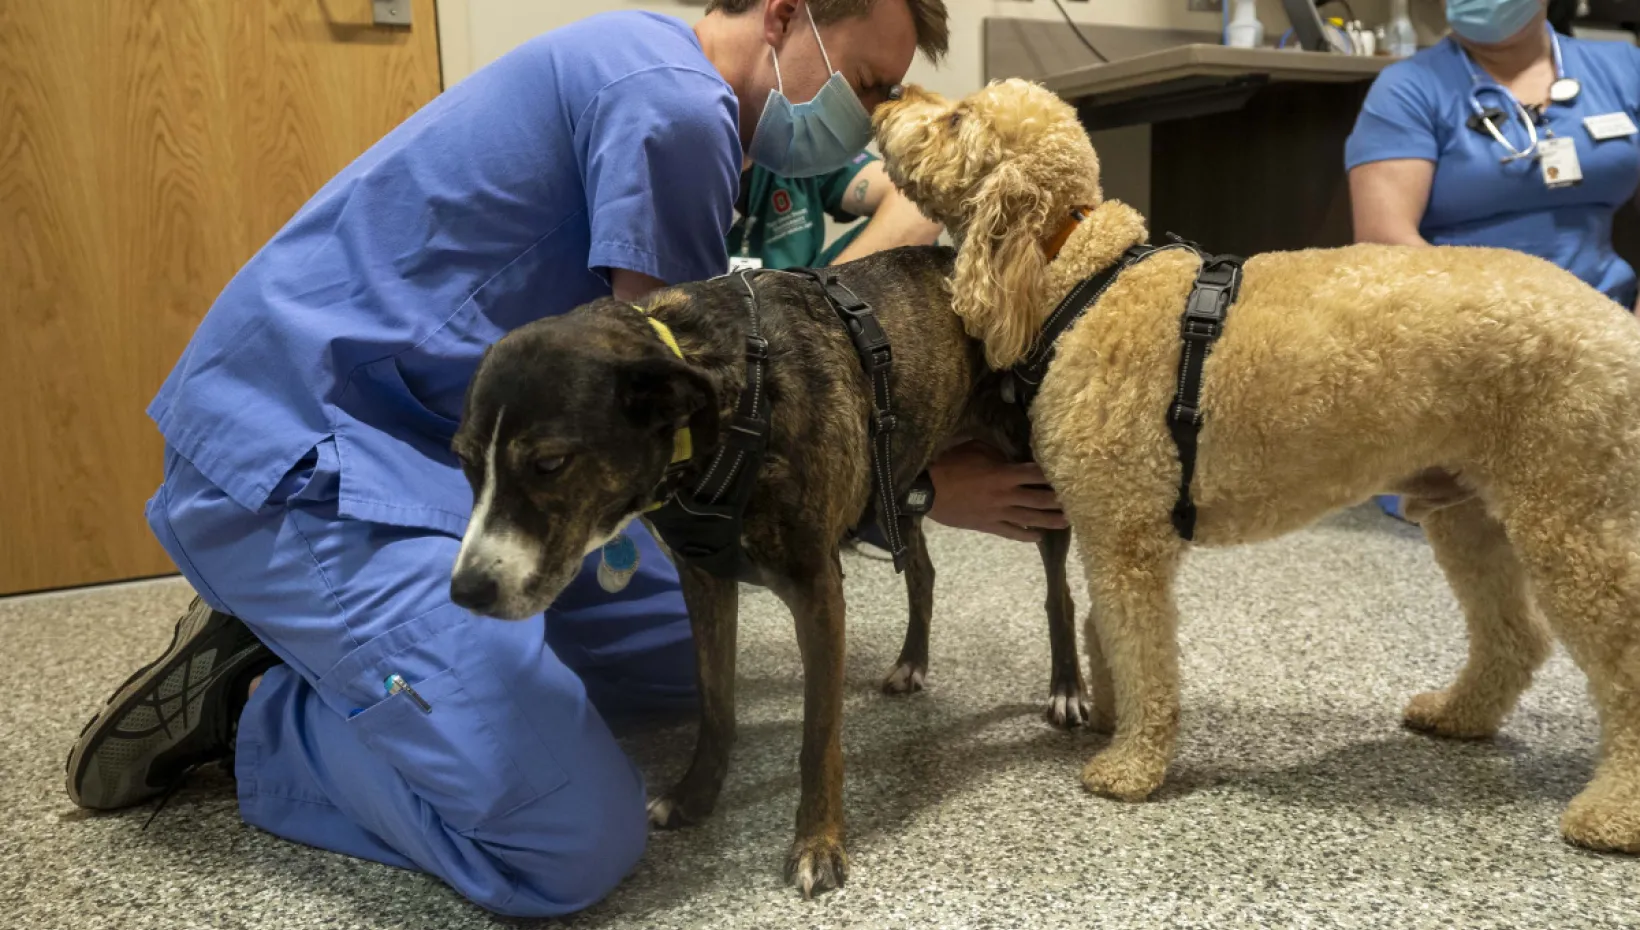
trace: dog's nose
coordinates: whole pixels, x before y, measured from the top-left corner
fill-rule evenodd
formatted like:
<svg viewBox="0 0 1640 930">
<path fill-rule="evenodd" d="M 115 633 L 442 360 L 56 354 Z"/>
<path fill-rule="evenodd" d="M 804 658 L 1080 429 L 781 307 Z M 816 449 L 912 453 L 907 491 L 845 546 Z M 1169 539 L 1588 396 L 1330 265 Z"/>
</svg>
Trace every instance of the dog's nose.
<svg viewBox="0 0 1640 930">
<path fill-rule="evenodd" d="M 450 586 L 450 597 L 456 605 L 475 612 L 482 613 L 494 607 L 499 595 L 499 588 L 495 579 L 484 572 L 469 571 L 454 573 Z"/>
</svg>

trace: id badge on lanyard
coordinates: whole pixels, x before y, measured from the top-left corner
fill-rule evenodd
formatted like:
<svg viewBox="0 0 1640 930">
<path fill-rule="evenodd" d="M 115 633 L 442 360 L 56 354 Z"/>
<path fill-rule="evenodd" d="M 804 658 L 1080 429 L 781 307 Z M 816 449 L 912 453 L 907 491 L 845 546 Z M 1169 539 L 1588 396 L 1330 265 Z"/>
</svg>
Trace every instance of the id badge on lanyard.
<svg viewBox="0 0 1640 930">
<path fill-rule="evenodd" d="M 1583 178 L 1574 140 L 1570 137 L 1548 136 L 1540 140 L 1538 147 L 1539 164 L 1543 180 L 1547 188 L 1554 189 L 1572 186 L 1580 183 Z"/>
</svg>

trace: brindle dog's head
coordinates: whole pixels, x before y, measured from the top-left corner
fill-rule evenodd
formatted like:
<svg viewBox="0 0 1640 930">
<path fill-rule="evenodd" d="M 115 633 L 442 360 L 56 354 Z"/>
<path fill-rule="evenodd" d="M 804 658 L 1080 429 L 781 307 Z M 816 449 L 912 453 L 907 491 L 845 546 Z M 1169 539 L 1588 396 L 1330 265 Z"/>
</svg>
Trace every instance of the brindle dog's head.
<svg viewBox="0 0 1640 930">
<path fill-rule="evenodd" d="M 453 602 L 476 612 L 503 619 L 521 619 L 545 610 L 575 575 L 584 560 L 649 505 L 671 459 L 675 431 L 688 424 L 700 445 L 713 442 L 717 417 L 716 389 L 710 378 L 675 357 L 636 309 L 606 298 L 565 315 L 528 324 L 498 341 L 485 355 L 469 386 L 462 423 L 452 444 L 474 493 L 474 509 L 451 576 Z"/>
</svg>

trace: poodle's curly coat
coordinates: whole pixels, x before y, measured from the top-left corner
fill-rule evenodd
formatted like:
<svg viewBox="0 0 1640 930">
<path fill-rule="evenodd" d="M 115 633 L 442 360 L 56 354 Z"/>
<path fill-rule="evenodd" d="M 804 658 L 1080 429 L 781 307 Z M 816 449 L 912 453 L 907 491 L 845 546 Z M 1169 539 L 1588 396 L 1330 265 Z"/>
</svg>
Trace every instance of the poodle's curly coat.
<svg viewBox="0 0 1640 930">
<path fill-rule="evenodd" d="M 1274 538 L 1383 491 L 1406 493 L 1465 612 L 1469 658 L 1450 687 L 1412 697 L 1405 710 L 1406 725 L 1441 736 L 1470 738 L 1494 735 L 1549 652 L 1551 629 L 1588 677 L 1602 725 L 1601 759 L 1591 782 L 1566 809 L 1561 826 L 1569 841 L 1598 849 L 1640 852 L 1640 328 L 1625 310 L 1551 263 L 1504 249 L 1362 246 L 1257 255 L 1247 262 L 1239 298 L 1205 367 L 1195 495 L 1198 543 L 1224 545 Z M 1180 707 L 1173 579 L 1186 546 L 1169 523 L 1181 469 L 1164 417 L 1177 383 L 1180 316 L 1199 264 L 1192 253 L 1171 250 L 1129 269 L 1064 337 L 1031 411 L 1038 457 L 1077 533 L 1094 604 L 1084 633 L 1098 695 L 1115 695 L 1093 715 L 1116 735 L 1082 772 L 1089 790 L 1132 801 L 1160 786 L 1174 750 Z M 890 176 L 961 244 L 953 285 L 954 306 L 995 367 L 1011 365 L 1028 350 L 1044 318 L 1076 282 L 1110 265 L 1148 233 L 1136 210 L 1101 198 L 1097 157 L 1072 108 L 1039 85 L 1011 79 L 953 104 L 916 88 L 876 112 L 877 135 Z M 1054 260 L 1044 254 L 1044 244 L 1078 205 L 1091 210 Z"/>
</svg>

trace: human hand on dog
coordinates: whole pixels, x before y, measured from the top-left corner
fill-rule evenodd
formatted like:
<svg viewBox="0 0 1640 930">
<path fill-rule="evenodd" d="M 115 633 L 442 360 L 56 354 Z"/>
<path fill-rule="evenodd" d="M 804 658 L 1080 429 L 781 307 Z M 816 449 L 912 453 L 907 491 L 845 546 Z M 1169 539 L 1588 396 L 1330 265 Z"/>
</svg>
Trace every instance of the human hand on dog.
<svg viewBox="0 0 1640 930">
<path fill-rule="evenodd" d="M 1041 539 L 1043 530 L 1064 529 L 1069 526 L 1053 493 L 1036 463 L 1011 463 L 987 444 L 970 442 L 949 449 L 931 464 L 929 471 L 936 493 L 930 517 L 943 525 L 986 532 L 1012 540 L 1035 542 Z"/>
</svg>

